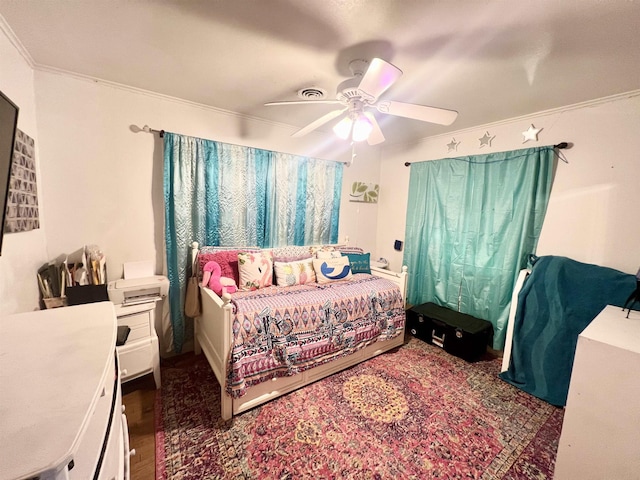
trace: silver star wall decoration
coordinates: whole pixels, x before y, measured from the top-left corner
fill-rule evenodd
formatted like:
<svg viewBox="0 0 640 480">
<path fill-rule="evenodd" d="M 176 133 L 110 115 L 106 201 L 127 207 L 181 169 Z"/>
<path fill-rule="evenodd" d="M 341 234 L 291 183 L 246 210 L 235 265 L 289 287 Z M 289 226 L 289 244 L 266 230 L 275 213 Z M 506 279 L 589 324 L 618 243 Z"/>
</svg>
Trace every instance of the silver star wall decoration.
<svg viewBox="0 0 640 480">
<path fill-rule="evenodd" d="M 531 125 L 527 130 L 522 132 L 522 134 L 524 138 L 522 143 L 525 143 L 531 140 L 532 141 L 538 141 L 538 135 L 542 128 L 536 129 L 532 123 Z"/>
<path fill-rule="evenodd" d="M 460 141 L 456 142 L 455 137 L 454 139 L 453 137 L 451 142 L 447 144 L 448 150 L 448 152 L 455 151 L 457 151 L 457 148 L 460 143 L 461 143 Z"/>
<path fill-rule="evenodd" d="M 495 136 L 491 136 L 488 131 L 487 131 L 483 137 L 479 138 L 480 144 L 480 148 L 482 148 L 485 146 L 491 146 L 491 143 Z"/>
</svg>

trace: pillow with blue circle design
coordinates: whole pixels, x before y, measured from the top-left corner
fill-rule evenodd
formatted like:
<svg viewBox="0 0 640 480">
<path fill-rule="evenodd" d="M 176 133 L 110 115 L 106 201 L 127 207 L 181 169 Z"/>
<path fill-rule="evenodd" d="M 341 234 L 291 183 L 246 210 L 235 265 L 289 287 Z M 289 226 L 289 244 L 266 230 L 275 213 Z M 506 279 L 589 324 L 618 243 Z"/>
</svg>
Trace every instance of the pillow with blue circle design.
<svg viewBox="0 0 640 480">
<path fill-rule="evenodd" d="M 347 256 L 343 256 L 336 258 L 313 259 L 313 264 L 317 279 L 317 283 L 322 284 L 342 280 L 346 280 L 352 277 L 351 267 Z"/>
</svg>

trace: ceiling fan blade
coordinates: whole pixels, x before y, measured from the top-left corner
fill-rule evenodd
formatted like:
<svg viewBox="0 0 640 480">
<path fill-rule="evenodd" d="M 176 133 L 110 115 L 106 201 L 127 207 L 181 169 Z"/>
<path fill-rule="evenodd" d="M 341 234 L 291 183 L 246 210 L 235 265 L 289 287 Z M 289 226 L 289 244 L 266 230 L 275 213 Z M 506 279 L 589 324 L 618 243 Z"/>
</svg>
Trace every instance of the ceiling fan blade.
<svg viewBox="0 0 640 480">
<path fill-rule="evenodd" d="M 458 115 L 457 111 L 414 104 L 391 101 L 384 102 L 380 102 L 375 106 L 379 112 L 401 117 L 403 117 L 444 125 L 451 125 Z"/>
<path fill-rule="evenodd" d="M 393 65 L 379 58 L 373 58 L 358 87 L 358 94 L 362 96 L 368 102 L 372 103 L 394 83 L 402 75 L 402 71 Z"/>
<path fill-rule="evenodd" d="M 325 100 L 316 100 L 282 101 L 270 102 L 263 104 L 266 106 L 291 105 L 312 104 L 338 104 L 342 102 L 335 100 L 327 99 Z"/>
<path fill-rule="evenodd" d="M 363 112 L 364 116 L 370 121 L 373 127 L 367 139 L 367 143 L 373 146 L 381 143 L 385 141 L 385 138 L 374 115 L 369 112 Z"/>
<path fill-rule="evenodd" d="M 347 110 L 347 107 L 342 109 L 334 110 L 326 114 L 299 130 L 292 134 L 292 137 L 301 137 L 314 130 L 326 123 L 336 118 Z"/>
</svg>

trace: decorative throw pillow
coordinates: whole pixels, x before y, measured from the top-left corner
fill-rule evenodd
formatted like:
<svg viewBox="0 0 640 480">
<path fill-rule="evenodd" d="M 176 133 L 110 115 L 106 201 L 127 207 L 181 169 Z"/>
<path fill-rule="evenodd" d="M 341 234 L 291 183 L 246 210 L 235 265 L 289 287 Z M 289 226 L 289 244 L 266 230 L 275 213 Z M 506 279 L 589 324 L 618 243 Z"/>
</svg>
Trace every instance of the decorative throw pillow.
<svg viewBox="0 0 640 480">
<path fill-rule="evenodd" d="M 299 261 L 287 262 L 282 262 L 274 261 L 274 265 L 276 280 L 276 284 L 280 286 L 289 286 L 316 282 L 316 278 L 312 258 Z"/>
<path fill-rule="evenodd" d="M 335 248 L 343 254 L 353 253 L 360 254 L 361 254 L 365 253 L 363 249 L 361 247 L 349 246 L 339 246 Z"/>
<path fill-rule="evenodd" d="M 348 257 L 345 256 L 337 258 L 317 259 L 313 259 L 313 264 L 317 279 L 317 283 L 322 284 L 340 280 L 346 280 L 352 277 L 351 269 Z"/>
<path fill-rule="evenodd" d="M 341 252 L 334 250 L 329 251 L 327 250 L 318 250 L 316 253 L 316 258 L 320 259 L 337 258 L 341 257 L 342 256 Z"/>
<path fill-rule="evenodd" d="M 221 276 L 232 278 L 238 285 L 239 279 L 238 258 L 237 256 L 239 252 L 259 252 L 263 250 L 258 247 L 242 247 L 204 246 L 199 249 L 197 259 L 198 277 L 202 279 L 202 273 L 204 265 L 210 261 L 215 261 L 221 266 Z"/>
<path fill-rule="evenodd" d="M 240 290 L 253 290 L 272 285 L 273 267 L 271 250 L 264 250 L 260 252 L 242 252 L 238 253 L 239 278 L 238 286 Z"/>
<path fill-rule="evenodd" d="M 198 256 L 198 274 L 201 279 L 204 265 L 210 261 L 215 261 L 221 266 L 221 276 L 231 278 L 235 280 L 237 285 L 239 281 L 238 256 L 239 250 L 229 250 L 225 251 L 220 251 L 213 253 L 200 253 Z"/>
<path fill-rule="evenodd" d="M 272 251 L 274 259 L 277 257 L 299 257 L 299 259 L 308 258 L 312 256 L 309 246 L 305 246 L 287 245 L 288 246 L 274 247 Z"/>
<path fill-rule="evenodd" d="M 362 254 L 350 253 L 345 254 L 349 260 L 350 265 L 352 273 L 364 273 L 371 274 L 370 263 L 370 253 Z"/>
<path fill-rule="evenodd" d="M 273 261 L 275 265 L 275 262 L 286 263 L 295 262 L 303 260 L 312 259 L 313 257 L 308 253 L 304 255 L 288 256 L 276 256 L 274 253 L 273 260 Z"/>
<path fill-rule="evenodd" d="M 320 253 L 320 255 L 326 255 L 326 252 L 336 252 L 332 254 L 334 257 L 341 252 L 337 252 L 335 247 L 332 245 L 315 245 L 308 248 L 312 256 L 316 258 L 321 258 L 317 255 Z M 332 258 L 330 257 L 324 257 L 327 258 Z"/>
</svg>

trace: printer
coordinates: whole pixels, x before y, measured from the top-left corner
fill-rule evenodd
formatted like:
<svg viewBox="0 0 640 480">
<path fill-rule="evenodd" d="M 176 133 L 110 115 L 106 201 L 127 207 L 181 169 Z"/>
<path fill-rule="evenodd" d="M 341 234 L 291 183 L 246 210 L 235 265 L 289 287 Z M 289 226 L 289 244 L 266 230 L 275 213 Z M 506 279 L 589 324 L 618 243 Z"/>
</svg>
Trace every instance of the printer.
<svg viewBox="0 0 640 480">
<path fill-rule="evenodd" d="M 109 282 L 107 287 L 107 291 L 109 299 L 113 304 L 126 306 L 152 302 L 163 299 L 167 296 L 169 289 L 169 280 L 164 276 L 156 275 L 149 277 L 139 278 L 121 279 Z"/>
</svg>

